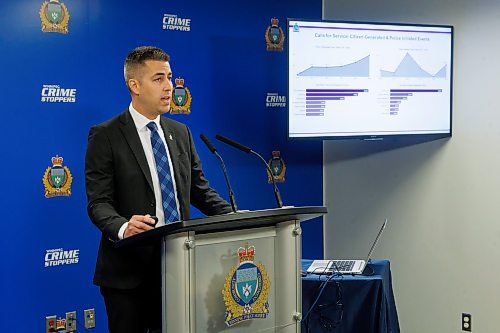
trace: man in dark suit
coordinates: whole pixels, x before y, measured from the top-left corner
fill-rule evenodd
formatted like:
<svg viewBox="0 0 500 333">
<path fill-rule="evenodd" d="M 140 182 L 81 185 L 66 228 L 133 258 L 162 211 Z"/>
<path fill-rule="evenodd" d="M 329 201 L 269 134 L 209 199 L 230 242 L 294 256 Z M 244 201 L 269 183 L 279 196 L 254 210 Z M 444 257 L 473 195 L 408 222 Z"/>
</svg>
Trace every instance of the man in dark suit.
<svg viewBox="0 0 500 333">
<path fill-rule="evenodd" d="M 108 319 L 108 326 L 111 333 L 140 333 L 161 329 L 161 287 L 159 243 L 140 247 L 114 248 L 114 242 L 141 232 L 153 229 L 155 221 L 150 216 L 157 216 L 159 225 L 190 217 L 190 203 L 205 214 L 214 215 L 231 212 L 231 206 L 210 187 L 203 173 L 190 131 L 185 125 L 162 116 L 169 111 L 173 92 L 172 75 L 168 55 L 157 47 L 139 47 L 130 52 L 125 60 L 124 77 L 132 99 L 129 109 L 109 120 L 90 129 L 85 164 L 85 174 L 89 217 L 102 233 L 93 283 L 99 286 L 105 302 Z"/>
</svg>

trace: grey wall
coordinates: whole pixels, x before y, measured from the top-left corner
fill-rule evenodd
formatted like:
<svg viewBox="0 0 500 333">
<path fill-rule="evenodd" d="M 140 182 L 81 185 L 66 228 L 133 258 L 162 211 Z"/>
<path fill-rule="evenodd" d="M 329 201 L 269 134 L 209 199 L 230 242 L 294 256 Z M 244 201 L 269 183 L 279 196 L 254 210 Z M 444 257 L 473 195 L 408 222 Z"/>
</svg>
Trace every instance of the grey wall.
<svg viewBox="0 0 500 333">
<path fill-rule="evenodd" d="M 500 115 L 498 111 L 500 64 L 500 2 L 491 0 L 466 1 L 404 0 L 324 0 L 324 19 L 448 24 L 455 25 L 453 138 L 411 145 L 405 142 L 324 141 L 325 204 L 330 212 L 325 220 L 325 258 L 364 256 L 384 217 L 389 217 L 389 225 L 375 253 L 375 258 L 390 258 L 392 267 L 394 287 L 402 332 L 461 332 L 461 312 L 471 312 L 473 317 L 473 332 L 500 333 L 500 264 L 500 153 Z"/>
</svg>

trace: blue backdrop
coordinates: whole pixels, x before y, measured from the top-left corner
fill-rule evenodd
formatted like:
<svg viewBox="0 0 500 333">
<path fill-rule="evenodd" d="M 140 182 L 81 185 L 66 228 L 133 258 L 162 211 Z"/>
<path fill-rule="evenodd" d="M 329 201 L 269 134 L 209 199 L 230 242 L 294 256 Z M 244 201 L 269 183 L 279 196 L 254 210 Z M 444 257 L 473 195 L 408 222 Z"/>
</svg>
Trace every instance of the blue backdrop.
<svg viewBox="0 0 500 333">
<path fill-rule="evenodd" d="M 43 32 L 40 9 L 49 5 L 42 0 L 4 0 L 0 5 L 2 16 L 0 23 L 0 60 L 4 70 L 0 85 L 3 119 L 0 125 L 3 141 L 1 146 L 3 182 L 1 197 L 4 228 L 1 241 L 3 260 L 0 278 L 2 302 L 0 327 L 18 332 L 42 332 L 47 314 L 62 316 L 68 311 L 77 310 L 77 319 L 83 320 L 83 309 L 95 307 L 97 322 L 94 332 L 106 332 L 105 312 L 98 288 L 91 284 L 100 234 L 87 217 L 84 181 L 84 159 L 88 131 L 91 125 L 102 122 L 125 109 L 130 101 L 123 77 L 123 60 L 130 50 L 141 45 L 157 45 L 170 54 L 174 78 L 182 77 L 192 96 L 191 114 L 171 116 L 190 125 L 206 173 L 213 186 L 227 199 L 227 192 L 218 161 L 206 150 L 198 136 L 203 133 L 211 138 L 220 133 L 249 146 L 270 160 L 272 150 L 279 150 L 287 166 L 286 181 L 280 187 L 285 205 L 322 205 L 322 145 L 316 141 L 287 141 L 286 107 L 266 107 L 267 94 L 286 95 L 286 52 L 267 52 L 264 35 L 273 17 L 279 18 L 279 27 L 286 31 L 286 18 L 321 18 L 321 0 L 306 1 L 288 0 L 245 2 L 206 1 L 68 0 L 55 4 L 58 9 L 64 4 L 69 14 L 68 33 Z M 260 160 L 214 141 L 225 159 L 240 209 L 262 209 L 275 207 L 272 188 L 267 182 L 267 174 Z M 55 169 L 51 159 L 57 155 L 62 157 L 66 180 L 72 175 L 71 195 L 46 198 L 42 179 Z M 303 258 L 322 258 L 322 220 L 303 224 Z M 76 101 L 42 101 L 50 89 L 65 89 L 63 95 L 73 95 Z M 163 29 L 164 14 L 180 17 L 185 31 Z M 63 262 L 57 261 L 60 252 L 65 257 Z"/>
</svg>

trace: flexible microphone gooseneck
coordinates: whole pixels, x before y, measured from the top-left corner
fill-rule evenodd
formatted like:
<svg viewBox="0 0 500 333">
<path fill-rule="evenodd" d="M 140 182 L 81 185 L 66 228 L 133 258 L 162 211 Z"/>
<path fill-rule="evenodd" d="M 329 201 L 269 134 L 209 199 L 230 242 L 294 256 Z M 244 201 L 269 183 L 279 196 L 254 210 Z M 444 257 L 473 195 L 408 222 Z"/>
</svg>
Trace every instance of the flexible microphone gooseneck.
<svg viewBox="0 0 500 333">
<path fill-rule="evenodd" d="M 217 134 L 216 139 L 244 152 L 253 154 L 259 157 L 264 163 L 271 177 L 272 182 L 273 182 L 275 198 L 277 203 L 278 207 L 282 209 L 283 205 L 282 199 L 271 169 L 266 161 L 261 155 L 254 151 L 250 148 L 221 135 Z"/>
<path fill-rule="evenodd" d="M 221 164 L 223 172 L 228 188 L 230 201 L 233 212 L 237 213 L 237 207 L 233 191 L 231 186 L 229 180 L 227 172 L 224 161 L 220 155 L 217 151 L 215 147 L 204 134 L 200 134 L 200 137 L 202 140 L 206 145 L 210 152 L 217 156 Z"/>
</svg>

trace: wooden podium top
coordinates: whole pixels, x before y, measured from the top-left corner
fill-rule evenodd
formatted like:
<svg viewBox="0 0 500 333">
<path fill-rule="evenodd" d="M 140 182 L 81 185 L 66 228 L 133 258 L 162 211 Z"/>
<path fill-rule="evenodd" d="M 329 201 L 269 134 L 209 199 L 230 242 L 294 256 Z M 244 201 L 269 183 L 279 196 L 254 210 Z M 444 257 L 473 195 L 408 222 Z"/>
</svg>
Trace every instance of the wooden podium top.
<svg viewBox="0 0 500 333">
<path fill-rule="evenodd" d="M 133 244 L 138 245 L 151 242 L 165 236 L 181 232 L 193 231 L 197 234 L 256 228 L 272 226 L 282 222 L 294 220 L 305 221 L 321 216 L 327 213 L 327 208 L 322 206 L 296 207 L 287 207 L 261 210 L 240 212 L 199 218 L 176 222 L 156 228 L 152 230 L 135 235 L 116 242 L 116 247 L 128 246 Z"/>
</svg>

